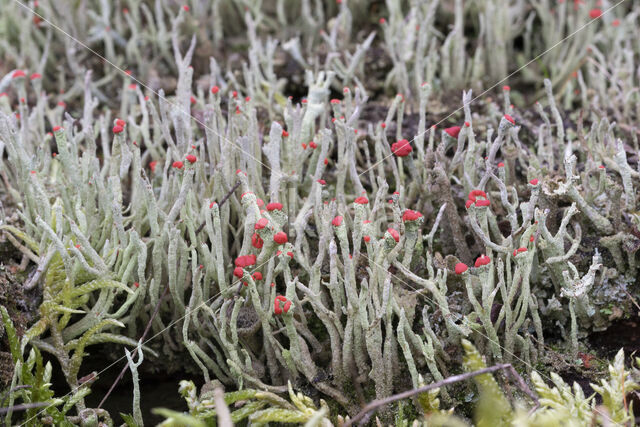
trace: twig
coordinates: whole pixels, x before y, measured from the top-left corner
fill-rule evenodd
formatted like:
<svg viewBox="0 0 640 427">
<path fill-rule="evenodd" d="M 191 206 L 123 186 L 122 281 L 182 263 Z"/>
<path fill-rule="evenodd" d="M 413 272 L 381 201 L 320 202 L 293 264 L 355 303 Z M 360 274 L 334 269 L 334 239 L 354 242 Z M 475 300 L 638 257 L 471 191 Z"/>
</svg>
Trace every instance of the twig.
<svg viewBox="0 0 640 427">
<path fill-rule="evenodd" d="M 224 204 L 235 190 L 240 186 L 241 182 L 237 181 L 235 184 L 225 196 L 221 201 L 219 204 L 220 207 Z M 205 221 L 201 223 L 201 225 L 196 229 L 195 233 L 196 235 L 200 233 L 206 224 L 206 221 Z"/>
<path fill-rule="evenodd" d="M 6 407 L 0 408 L 0 414 L 5 414 L 9 412 L 9 411 L 14 412 L 22 411 L 35 408 L 38 408 L 50 405 L 50 403 L 46 402 L 36 402 L 32 403 L 26 403 L 9 407 Z"/>
<path fill-rule="evenodd" d="M 142 335 L 139 342 L 143 342 L 151 327 L 153 321 L 157 315 L 159 311 L 160 306 L 164 298 L 168 294 L 169 288 L 168 282 L 164 290 L 162 295 L 155 306 L 154 311 L 148 322 Z M 113 391 L 117 385 L 124 375 L 128 368 L 128 364 L 123 367 L 123 368 L 108 391 L 103 398 L 97 408 L 101 408 L 102 406 Z"/>
<path fill-rule="evenodd" d="M 221 427 L 232 427 L 233 425 L 231 420 L 231 416 L 230 411 L 224 400 L 224 390 L 220 387 L 216 387 L 213 392 L 214 401 L 217 414 L 218 424 Z"/>
<path fill-rule="evenodd" d="M 29 385 L 20 385 L 18 386 L 17 386 L 0 394 L 0 402 L 4 402 L 5 398 L 12 393 L 19 390 L 30 388 L 33 386 Z"/>
<path fill-rule="evenodd" d="M 505 370 L 512 375 L 520 388 L 538 404 L 537 397 L 529 388 L 511 364 L 501 364 L 475 371 L 452 376 L 428 385 L 403 392 L 383 399 L 375 400 L 367 405 L 357 414 L 351 419 L 346 422 L 343 427 L 348 427 L 354 424 L 364 425 L 370 417 L 371 413 L 380 407 L 401 400 L 441 387 L 469 379 L 476 376 L 501 370 Z"/>
</svg>

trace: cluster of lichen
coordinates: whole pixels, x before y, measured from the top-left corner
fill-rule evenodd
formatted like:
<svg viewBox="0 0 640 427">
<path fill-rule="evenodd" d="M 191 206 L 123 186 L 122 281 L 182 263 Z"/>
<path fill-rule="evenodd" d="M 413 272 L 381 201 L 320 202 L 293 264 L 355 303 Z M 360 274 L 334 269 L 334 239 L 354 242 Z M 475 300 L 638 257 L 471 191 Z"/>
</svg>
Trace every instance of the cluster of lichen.
<svg viewBox="0 0 640 427">
<path fill-rule="evenodd" d="M 73 405 L 82 424 L 110 417 L 84 405 L 91 386 L 80 381 L 87 346 L 108 345 L 125 355 L 134 378 L 132 423 L 142 424 L 137 369 L 178 365 L 202 374 L 205 383 L 241 390 L 227 399 L 252 400 L 234 415 L 260 423 L 289 417 L 292 422 L 322 421 L 338 413 L 292 392 L 292 387 L 330 403 L 341 414 L 353 416 L 368 401 L 448 377 L 462 362 L 461 340 L 471 340 L 489 363 L 511 362 L 530 374 L 534 365 L 549 363 L 545 334 L 564 347 L 570 364 L 577 360 L 580 338 L 611 323 L 602 309 L 614 304 L 629 313 L 637 275 L 636 252 L 640 245 L 635 187 L 640 179 L 636 123 L 640 115 L 640 90 L 633 64 L 640 47 L 624 35 L 638 24 L 638 6 L 550 5 L 548 1 L 414 2 L 387 1 L 383 20 L 366 14 L 377 2 L 348 0 L 322 8 L 324 2 L 277 0 L 274 7 L 244 0 L 189 4 L 128 2 L 126 10 L 111 10 L 108 2 L 88 2 L 90 20 L 60 0 L 29 7 L 3 0 L 0 21 L 0 54 L 13 66 L 0 81 L 0 174 L 10 214 L 0 224 L 3 234 L 24 257 L 25 288 L 42 296 L 36 320 L 21 337 L 11 336 L 7 315 L 4 323 L 15 367 L 5 403 L 49 403 L 22 418 L 31 423 L 66 420 Z M 56 357 L 72 393 L 55 399 L 39 352 Z M 192 416 L 213 418 L 210 407 L 185 384 Z M 216 52 L 229 39 L 246 43 L 240 64 Z M 615 389 L 615 419 L 631 416 L 618 408 L 625 379 Z M 493 84 L 517 68 L 518 74 L 497 92 Z M 444 387 L 441 400 L 454 407 L 460 400 Z M 401 407 L 389 405 L 381 413 L 388 422 Z M 110 62 L 103 68 L 89 65 L 97 53 Z M 503 415 L 513 422 L 523 414 L 509 407 Z M 460 103 L 450 101 L 452 91 L 465 89 Z M 593 406 L 575 391 L 576 406 Z M 143 344 L 138 339 L 148 323 L 152 330 Z M 493 92 L 474 100 L 472 90 Z M 540 395 L 545 385 L 531 375 Z M 57 78 L 49 77 L 66 57 Z M 294 100 L 287 90 L 306 93 Z M 277 396 L 289 392 L 293 404 Z"/>
</svg>

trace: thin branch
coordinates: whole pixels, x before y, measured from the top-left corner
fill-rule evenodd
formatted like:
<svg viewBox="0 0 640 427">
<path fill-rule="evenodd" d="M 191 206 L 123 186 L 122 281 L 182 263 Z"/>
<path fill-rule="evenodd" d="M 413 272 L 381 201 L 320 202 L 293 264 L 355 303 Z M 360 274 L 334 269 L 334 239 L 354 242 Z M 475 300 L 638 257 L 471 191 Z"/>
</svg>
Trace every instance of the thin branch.
<svg viewBox="0 0 640 427">
<path fill-rule="evenodd" d="M 452 376 L 428 385 L 403 392 L 383 399 L 375 400 L 367 405 L 357 414 L 351 419 L 346 422 L 343 427 L 348 427 L 354 424 L 364 425 L 369 419 L 372 413 L 380 407 L 401 400 L 438 388 L 472 378 L 476 376 L 501 370 L 506 370 L 515 379 L 518 386 L 530 397 L 538 404 L 538 398 L 529 388 L 511 364 L 501 364 L 475 371 Z"/>
<path fill-rule="evenodd" d="M 159 311 L 160 306 L 169 291 L 169 284 L 167 283 L 164 290 L 162 295 L 155 306 L 154 311 L 148 322 L 142 335 L 139 342 L 143 343 L 149 331 L 153 322 Z M 110 388 L 101 401 L 97 408 L 100 409 L 110 395 L 113 391 L 128 369 L 128 364 L 126 364 L 121 371 Z"/>
<path fill-rule="evenodd" d="M 239 181 L 238 180 L 235 184 L 225 196 L 221 201 L 219 205 L 221 208 L 235 190 L 240 186 L 241 182 Z M 201 223 L 201 225 L 196 229 L 195 233 L 196 235 L 200 233 L 206 224 L 206 221 L 205 221 Z"/>
<path fill-rule="evenodd" d="M 36 402 L 32 403 L 26 403 L 13 406 L 9 407 L 4 407 L 0 408 L 0 414 L 6 414 L 11 411 L 12 412 L 24 411 L 30 409 L 38 408 L 50 405 L 50 403 L 46 402 Z"/>
<path fill-rule="evenodd" d="M 19 385 L 15 387 L 0 394 L 0 402 L 4 402 L 5 398 L 12 393 L 19 390 L 31 388 L 33 386 L 29 385 Z"/>
<path fill-rule="evenodd" d="M 233 427 L 230 411 L 224 400 L 224 390 L 220 387 L 214 388 L 213 394 L 217 416 L 218 422 L 218 426 L 223 427 Z"/>
</svg>

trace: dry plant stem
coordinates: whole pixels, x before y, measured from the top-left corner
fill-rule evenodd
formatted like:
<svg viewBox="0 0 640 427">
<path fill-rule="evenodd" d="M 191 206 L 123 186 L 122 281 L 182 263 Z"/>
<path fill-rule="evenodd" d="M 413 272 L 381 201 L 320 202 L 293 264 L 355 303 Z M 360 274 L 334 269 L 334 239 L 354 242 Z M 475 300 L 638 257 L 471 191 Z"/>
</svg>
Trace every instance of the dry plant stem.
<svg viewBox="0 0 640 427">
<path fill-rule="evenodd" d="M 29 403 L 21 404 L 9 407 L 0 408 L 0 415 L 6 414 L 10 411 L 15 412 L 38 408 L 47 406 L 50 404 L 46 402 L 36 402 L 34 403 Z"/>
<path fill-rule="evenodd" d="M 154 311 L 148 322 L 142 335 L 139 341 L 143 343 L 149 331 L 153 322 L 159 311 L 160 306 L 169 291 L 169 285 L 167 284 L 164 290 L 162 295 L 155 306 Z M 97 408 L 99 410 L 113 391 L 128 369 L 128 365 L 125 365 L 99 404 Z"/>
<path fill-rule="evenodd" d="M 378 408 L 394 402 L 408 398 L 428 391 L 469 379 L 479 375 L 504 370 L 515 380 L 520 389 L 532 399 L 538 405 L 538 400 L 537 395 L 529 389 L 525 382 L 515 370 L 511 364 L 500 364 L 494 366 L 467 373 L 452 376 L 428 385 L 410 390 L 382 399 L 374 400 L 366 406 L 350 420 L 345 423 L 343 427 L 348 427 L 354 424 L 365 425 L 368 421 L 372 413 Z"/>
<path fill-rule="evenodd" d="M 219 204 L 220 208 L 224 204 L 237 188 L 241 185 L 241 181 L 237 181 L 235 184 L 229 191 L 221 201 Z M 205 226 L 207 222 L 203 222 L 196 230 L 195 233 L 196 235 L 200 233 Z"/>
<path fill-rule="evenodd" d="M 233 426 L 231 419 L 231 415 L 229 409 L 224 400 L 224 391 L 221 387 L 216 387 L 213 392 L 215 404 L 217 415 L 218 425 L 222 427 L 229 427 Z"/>
</svg>

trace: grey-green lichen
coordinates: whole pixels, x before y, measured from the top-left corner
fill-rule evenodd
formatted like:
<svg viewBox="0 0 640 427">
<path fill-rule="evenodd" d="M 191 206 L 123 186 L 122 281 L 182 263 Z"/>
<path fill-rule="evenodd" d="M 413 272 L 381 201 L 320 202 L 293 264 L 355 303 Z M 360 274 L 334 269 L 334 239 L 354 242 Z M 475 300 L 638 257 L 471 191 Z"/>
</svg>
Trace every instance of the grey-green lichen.
<svg viewBox="0 0 640 427">
<path fill-rule="evenodd" d="M 233 422 L 249 418 L 256 424 L 286 420 L 317 425 L 355 415 L 366 402 L 448 378 L 464 358 L 468 369 L 510 362 L 529 374 L 540 395 L 543 388 L 533 367 L 558 362 L 545 349 L 549 340 L 562 347 L 570 364 L 588 347 L 582 338 L 611 324 L 606 309 L 615 305 L 623 316 L 632 313 L 640 238 L 636 191 L 640 172 L 637 123 L 640 101 L 634 62 L 640 47 L 623 36 L 638 26 L 637 5 L 624 4 L 607 13 L 587 5 L 522 0 L 387 2 L 360 1 L 278 0 L 269 5 L 244 0 L 196 2 L 181 7 L 169 1 L 127 2 L 126 11 L 93 0 L 77 8 L 59 0 L 31 5 L 40 15 L 7 0 L 0 2 L 0 54 L 6 64 L 0 70 L 0 173 L 5 214 L 0 229 L 23 260 L 17 268 L 27 272 L 22 288 L 41 297 L 36 318 L 20 336 L 10 330 L 8 311 L 3 311 L 3 337 L 15 366 L 3 405 L 46 402 L 45 408 L 7 415 L 6 421 L 111 423 L 105 409 L 87 408 L 83 364 L 92 348 L 108 349 L 127 359 L 134 382 L 130 423 L 142 424 L 139 379 L 150 363 L 159 369 L 179 366 L 235 393 L 258 393 L 235 400 L 249 402 L 229 414 Z M 494 405 L 501 410 L 478 416 L 478 423 L 524 423 L 524 402 L 509 402 L 490 376 L 476 378 L 482 397 L 477 408 Z M 446 389 L 416 398 L 413 407 L 388 405 L 378 414 L 385 423 L 399 413 L 445 417 L 460 402 L 459 393 Z M 632 412 L 619 401 L 625 378 L 601 386 L 612 418 L 627 421 Z M 58 361 L 71 393 L 56 398 L 47 384 L 51 375 L 40 354 L 46 352 Z M 198 424 L 204 416 L 194 386 L 182 384 L 192 417 L 161 411 L 178 422 Z M 508 86 L 496 91 L 494 85 L 515 69 Z M 102 68 L 91 63 L 98 52 L 109 62 Z M 93 47 L 92 54 L 60 30 Z M 624 369 L 623 361 L 615 359 L 616 373 Z M 579 407 L 587 399 L 574 390 Z M 138 341 L 148 323 L 148 340 Z"/>
</svg>

